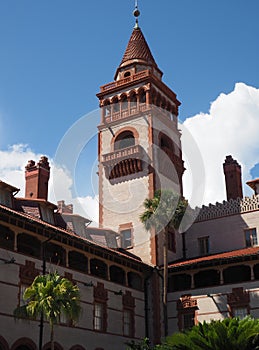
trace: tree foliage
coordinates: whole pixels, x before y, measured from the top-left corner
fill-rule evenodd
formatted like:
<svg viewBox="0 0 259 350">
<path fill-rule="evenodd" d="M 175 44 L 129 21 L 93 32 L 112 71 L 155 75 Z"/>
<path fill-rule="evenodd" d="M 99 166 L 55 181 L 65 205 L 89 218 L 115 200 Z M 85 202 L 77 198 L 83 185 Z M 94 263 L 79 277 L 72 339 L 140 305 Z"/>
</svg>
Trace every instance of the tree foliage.
<svg viewBox="0 0 259 350">
<path fill-rule="evenodd" d="M 199 323 L 198 325 L 191 328 L 190 330 L 173 334 L 172 336 L 168 337 L 164 345 L 160 346 L 159 349 L 164 350 L 172 349 L 173 350 L 259 350 L 259 320 L 248 317 L 241 320 L 238 318 L 227 318 L 223 320 Z"/>
<path fill-rule="evenodd" d="M 38 275 L 33 282 L 25 291 L 23 297 L 25 305 L 18 307 L 14 310 L 14 314 L 15 318 L 19 318 L 36 319 L 42 315 L 49 323 L 51 331 L 51 340 L 52 348 L 54 348 L 54 342 L 53 338 L 54 334 L 54 325 L 59 324 L 62 316 L 66 317 L 70 321 L 75 321 L 79 318 L 80 310 L 80 299 L 79 290 L 77 286 L 67 279 L 62 277 L 55 272 L 44 275 Z"/>
<path fill-rule="evenodd" d="M 130 343 L 126 343 L 127 347 L 127 350 L 150 350 L 154 349 L 150 344 L 150 342 L 148 338 L 144 338 L 143 340 L 139 342 L 131 341 Z"/>
<path fill-rule="evenodd" d="M 161 232 L 163 229 L 168 228 L 178 229 L 180 225 L 186 210 L 188 206 L 188 201 L 178 195 L 172 191 L 168 190 L 157 190 L 155 193 L 153 198 L 149 199 L 150 198 L 145 199 L 144 204 L 145 211 L 140 215 L 140 220 L 144 225 L 146 230 L 150 230 L 151 228 L 155 228 L 157 233 Z"/>
</svg>

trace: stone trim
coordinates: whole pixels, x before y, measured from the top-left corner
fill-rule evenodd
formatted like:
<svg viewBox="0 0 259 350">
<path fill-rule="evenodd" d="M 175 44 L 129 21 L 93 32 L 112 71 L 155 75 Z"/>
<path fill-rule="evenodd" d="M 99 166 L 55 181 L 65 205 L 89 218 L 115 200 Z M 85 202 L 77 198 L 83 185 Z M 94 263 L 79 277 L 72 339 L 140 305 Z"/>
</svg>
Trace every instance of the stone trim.
<svg viewBox="0 0 259 350">
<path fill-rule="evenodd" d="M 202 208 L 196 208 L 194 211 L 194 217 L 197 216 L 195 221 L 197 222 L 209 220 L 221 217 L 227 216 L 244 213 L 259 210 L 259 195 L 254 195 L 251 197 L 246 197 L 242 199 L 239 198 L 235 200 L 231 199 L 228 201 L 223 201 L 222 203 L 210 204 L 207 206 L 202 206 Z"/>
</svg>

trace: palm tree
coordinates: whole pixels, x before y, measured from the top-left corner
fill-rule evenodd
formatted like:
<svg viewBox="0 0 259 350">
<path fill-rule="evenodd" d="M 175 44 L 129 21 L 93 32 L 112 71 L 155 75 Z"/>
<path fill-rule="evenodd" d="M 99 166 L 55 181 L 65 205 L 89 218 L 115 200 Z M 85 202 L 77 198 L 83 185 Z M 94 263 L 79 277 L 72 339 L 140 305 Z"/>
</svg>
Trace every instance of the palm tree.
<svg viewBox="0 0 259 350">
<path fill-rule="evenodd" d="M 48 274 L 37 276 L 29 287 L 25 291 L 23 297 L 26 303 L 24 306 L 17 307 L 14 311 L 15 318 L 20 318 L 35 319 L 43 315 L 49 323 L 50 327 L 50 334 L 51 350 L 54 350 L 54 325 L 59 324 L 62 316 L 64 316 L 71 321 L 76 321 L 79 317 L 81 308 L 80 303 L 79 288 L 67 279 L 62 277 L 56 272 Z"/>
<path fill-rule="evenodd" d="M 185 350 L 259 350 L 259 320 L 247 317 L 241 320 L 238 318 L 227 318 L 222 321 L 221 320 L 201 323 L 193 327 L 188 331 L 176 333 L 166 339 L 166 343 L 158 349 Z"/>
<path fill-rule="evenodd" d="M 157 190 L 154 195 L 152 199 L 147 198 L 144 202 L 145 211 L 140 215 L 140 220 L 144 225 L 146 230 L 155 229 L 156 234 L 163 234 L 163 263 L 164 267 L 163 282 L 163 302 L 164 324 L 164 332 L 166 337 L 168 335 L 167 314 L 167 300 L 168 278 L 168 233 L 170 229 L 174 230 L 178 230 L 188 205 L 188 201 L 169 190 Z"/>
</svg>

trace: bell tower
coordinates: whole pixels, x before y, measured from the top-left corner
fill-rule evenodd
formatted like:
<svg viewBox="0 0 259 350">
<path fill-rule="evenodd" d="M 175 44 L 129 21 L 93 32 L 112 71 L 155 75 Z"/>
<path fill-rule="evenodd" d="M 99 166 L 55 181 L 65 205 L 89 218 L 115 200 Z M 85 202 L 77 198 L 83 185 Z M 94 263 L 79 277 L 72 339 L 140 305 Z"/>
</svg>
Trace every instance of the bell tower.
<svg viewBox="0 0 259 350">
<path fill-rule="evenodd" d="M 146 232 L 138 217 L 144 210 L 143 202 L 147 198 L 152 198 L 156 189 L 172 189 L 182 196 L 182 177 L 184 170 L 181 147 L 180 134 L 178 127 L 178 108 L 180 104 L 174 92 L 162 82 L 162 72 L 157 65 L 138 23 L 139 12 L 137 7 L 134 12 L 136 23 L 130 38 L 121 62 L 115 73 L 114 81 L 102 86 L 97 96 L 100 102 L 101 112 L 101 121 L 99 127 L 99 148 L 98 152 L 99 162 L 99 219 L 101 227 L 108 227 L 120 233 L 120 243 L 122 247 L 141 257 L 143 261 L 157 265 L 162 262 L 159 256 L 159 243 L 155 232 Z"/>
</svg>

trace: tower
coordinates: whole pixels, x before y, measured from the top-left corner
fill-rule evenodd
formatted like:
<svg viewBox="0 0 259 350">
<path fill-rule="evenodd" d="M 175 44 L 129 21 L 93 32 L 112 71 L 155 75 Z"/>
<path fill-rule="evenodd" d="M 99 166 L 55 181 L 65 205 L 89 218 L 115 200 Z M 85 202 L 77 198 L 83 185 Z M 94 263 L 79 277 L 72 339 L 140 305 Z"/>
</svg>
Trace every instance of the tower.
<svg viewBox="0 0 259 350">
<path fill-rule="evenodd" d="M 236 160 L 233 159 L 231 155 L 227 155 L 223 167 L 225 176 L 226 190 L 227 198 L 228 202 L 231 199 L 243 198 L 242 184 L 241 173 L 241 167 Z"/>
<path fill-rule="evenodd" d="M 180 134 L 178 127 L 178 108 L 180 104 L 174 92 L 162 82 L 163 73 L 159 69 L 136 19 L 136 23 L 130 38 L 121 62 L 115 73 L 114 81 L 101 87 L 97 96 L 100 102 L 101 112 L 101 121 L 99 127 L 99 203 L 99 219 L 101 227 L 108 227 L 120 233 L 122 247 L 141 257 L 143 261 L 157 265 L 162 262 L 158 240 L 154 232 L 146 232 L 138 217 L 144 210 L 143 203 L 146 198 L 152 198 L 157 189 L 172 189 L 182 196 L 182 177 L 184 170 L 181 147 Z M 137 7 L 134 12 L 135 17 L 140 16 Z"/>
</svg>

